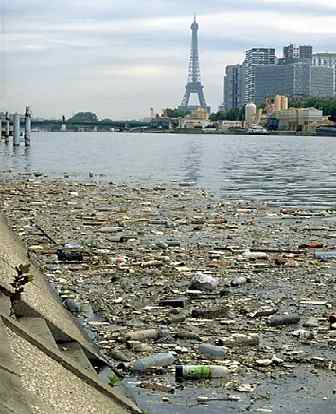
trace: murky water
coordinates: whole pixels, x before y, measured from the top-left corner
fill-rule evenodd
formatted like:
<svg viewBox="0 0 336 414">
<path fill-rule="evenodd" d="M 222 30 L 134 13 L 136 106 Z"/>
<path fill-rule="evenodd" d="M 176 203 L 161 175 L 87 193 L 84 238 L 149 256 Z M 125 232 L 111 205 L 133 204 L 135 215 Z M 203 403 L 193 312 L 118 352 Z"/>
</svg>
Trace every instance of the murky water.
<svg viewBox="0 0 336 414">
<path fill-rule="evenodd" d="M 211 191 L 224 198 L 265 200 L 275 205 L 318 207 L 334 206 L 336 201 L 336 139 L 331 137 L 254 136 L 149 134 L 105 133 L 67 133 L 35 133 L 32 137 L 32 147 L 26 151 L 23 145 L 17 149 L 0 142 L 0 170 L 14 170 L 22 172 L 40 171 L 51 176 L 63 176 L 65 171 L 73 178 L 87 179 L 92 170 L 101 179 L 117 182 L 147 183 L 181 181 L 192 182 Z"/>
</svg>

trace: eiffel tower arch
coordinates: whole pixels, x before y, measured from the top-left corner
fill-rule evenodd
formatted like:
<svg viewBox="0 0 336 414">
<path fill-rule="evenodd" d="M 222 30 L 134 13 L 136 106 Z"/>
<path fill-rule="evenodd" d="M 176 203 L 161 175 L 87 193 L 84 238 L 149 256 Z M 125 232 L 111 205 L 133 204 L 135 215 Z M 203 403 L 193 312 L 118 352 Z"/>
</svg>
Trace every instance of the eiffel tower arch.
<svg viewBox="0 0 336 414">
<path fill-rule="evenodd" d="M 185 111 L 192 111 L 199 107 L 206 109 L 210 114 L 210 107 L 206 103 L 204 92 L 204 88 L 201 81 L 200 68 L 199 60 L 198 39 L 198 34 L 199 26 L 196 20 L 196 15 L 194 21 L 191 26 L 192 33 L 191 50 L 190 58 L 189 63 L 188 80 L 185 88 L 185 92 L 179 109 Z M 189 105 L 191 94 L 197 94 L 199 102 L 199 106 Z"/>
</svg>

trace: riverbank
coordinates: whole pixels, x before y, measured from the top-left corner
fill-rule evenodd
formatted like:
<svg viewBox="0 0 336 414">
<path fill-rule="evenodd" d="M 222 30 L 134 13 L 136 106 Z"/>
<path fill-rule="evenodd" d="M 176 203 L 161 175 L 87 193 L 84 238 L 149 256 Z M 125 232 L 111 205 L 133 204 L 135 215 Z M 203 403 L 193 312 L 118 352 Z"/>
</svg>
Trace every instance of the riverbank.
<svg viewBox="0 0 336 414">
<path fill-rule="evenodd" d="M 205 191 L 184 184 L 144 186 L 86 183 L 31 177 L 13 181 L 7 178 L 0 186 L 2 209 L 13 229 L 26 244 L 32 258 L 40 267 L 43 274 L 75 316 L 82 319 L 98 346 L 112 359 L 142 408 L 154 413 L 202 413 L 204 409 L 197 397 L 208 397 L 208 412 L 217 413 L 227 409 L 237 412 L 248 410 L 278 413 L 289 412 L 314 412 L 318 409 L 327 414 L 334 403 L 334 362 L 335 332 L 327 321 L 334 309 L 334 292 L 331 288 L 335 275 L 334 247 L 336 243 L 336 210 L 314 210 L 271 208 L 264 203 L 240 202 L 220 200 Z M 227 367 L 228 375 L 219 381 L 212 380 L 175 383 L 174 371 L 176 364 L 213 364 Z M 167 368 L 159 368 L 146 375 L 134 378 L 132 369 L 137 360 L 163 352 L 174 352 L 177 360 Z M 223 347 L 221 361 L 214 360 L 200 351 L 200 345 L 206 343 Z M 56 251 L 69 246 L 80 254 L 75 262 L 62 260 Z M 252 336 L 258 339 L 250 344 L 235 344 L 236 334 Z M 283 320 L 276 326 L 270 321 L 272 317 L 284 318 L 288 314 L 293 317 L 289 326 Z M 147 337 L 147 328 L 162 333 Z M 208 280 L 205 284 L 196 279 L 197 274 Z M 213 397 L 221 401 L 210 402 Z"/>
<path fill-rule="evenodd" d="M 245 135 L 250 136 L 254 135 L 265 136 L 300 136 L 311 137 L 316 136 L 316 133 L 312 131 L 303 132 L 289 131 L 269 131 L 261 133 L 256 132 L 252 133 L 247 131 L 242 128 L 238 129 L 224 130 L 201 128 L 181 128 L 171 129 L 145 128 L 137 128 L 137 129 L 125 131 L 121 131 L 121 133 L 143 133 L 166 134 L 177 134 L 184 135 L 182 134 L 201 135 L 230 135 L 243 136 Z"/>
</svg>

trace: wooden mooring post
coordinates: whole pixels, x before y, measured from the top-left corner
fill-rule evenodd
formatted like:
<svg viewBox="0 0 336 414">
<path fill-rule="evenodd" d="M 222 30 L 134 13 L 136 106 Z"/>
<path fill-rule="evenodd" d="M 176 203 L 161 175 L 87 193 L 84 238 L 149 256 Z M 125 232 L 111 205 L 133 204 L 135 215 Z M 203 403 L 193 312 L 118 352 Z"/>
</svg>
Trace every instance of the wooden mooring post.
<svg viewBox="0 0 336 414">
<path fill-rule="evenodd" d="M 4 114 L 3 112 L 0 116 L 0 140 L 4 137 L 4 143 L 8 145 L 10 140 L 11 135 L 13 138 L 13 146 L 15 147 L 20 145 L 21 137 L 21 121 L 23 117 L 17 113 L 11 115 L 7 112 Z M 25 146 L 28 147 L 31 145 L 31 120 L 32 116 L 31 111 L 28 105 L 24 116 L 24 136 Z"/>
<path fill-rule="evenodd" d="M 31 138 L 31 114 L 29 106 L 26 107 L 25 120 L 25 145 L 26 147 L 30 146 Z"/>
<path fill-rule="evenodd" d="M 17 113 L 15 113 L 13 119 L 13 146 L 19 146 L 20 144 L 20 136 L 21 132 L 20 121 L 20 115 Z"/>
</svg>

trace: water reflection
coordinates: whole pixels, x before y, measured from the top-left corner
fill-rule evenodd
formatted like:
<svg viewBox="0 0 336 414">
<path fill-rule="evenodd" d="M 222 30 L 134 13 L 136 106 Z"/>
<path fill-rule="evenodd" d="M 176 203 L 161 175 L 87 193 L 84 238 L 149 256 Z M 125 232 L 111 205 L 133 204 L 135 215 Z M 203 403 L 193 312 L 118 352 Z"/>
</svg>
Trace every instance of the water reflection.
<svg viewBox="0 0 336 414">
<path fill-rule="evenodd" d="M 190 182 L 199 183 L 200 178 L 201 178 L 202 156 L 203 155 L 202 150 L 201 142 L 198 140 L 189 142 L 186 148 L 186 155 L 184 159 L 183 157 L 181 168 L 183 172 L 183 180 L 186 182 Z"/>
<path fill-rule="evenodd" d="M 24 160 L 25 158 L 24 170 L 25 172 L 29 172 L 32 171 L 31 155 L 31 148 L 29 147 L 25 147 L 24 149 L 23 156 Z"/>
</svg>

